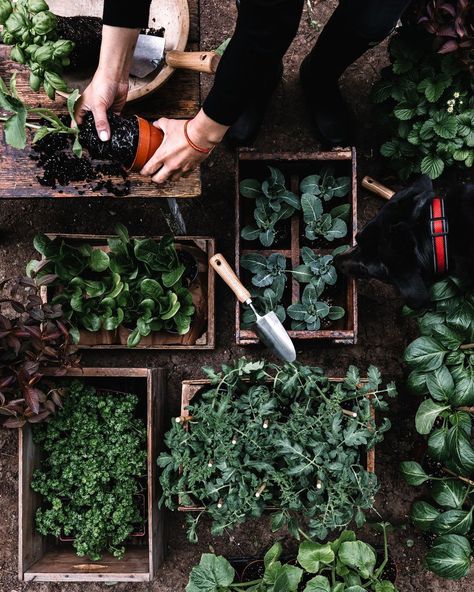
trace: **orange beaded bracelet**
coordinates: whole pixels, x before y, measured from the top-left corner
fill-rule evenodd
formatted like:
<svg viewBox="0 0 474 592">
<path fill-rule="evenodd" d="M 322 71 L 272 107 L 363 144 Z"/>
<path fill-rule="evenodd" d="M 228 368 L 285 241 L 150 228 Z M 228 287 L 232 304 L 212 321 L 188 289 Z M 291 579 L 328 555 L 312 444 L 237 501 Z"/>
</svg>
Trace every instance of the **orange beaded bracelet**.
<svg viewBox="0 0 474 592">
<path fill-rule="evenodd" d="M 186 120 L 184 127 L 184 133 L 186 140 L 188 143 L 190 147 L 199 152 L 205 154 L 209 154 L 214 148 L 214 146 L 210 148 L 203 148 L 199 146 L 196 145 L 190 138 L 188 132 L 188 126 L 191 120 Z"/>
</svg>

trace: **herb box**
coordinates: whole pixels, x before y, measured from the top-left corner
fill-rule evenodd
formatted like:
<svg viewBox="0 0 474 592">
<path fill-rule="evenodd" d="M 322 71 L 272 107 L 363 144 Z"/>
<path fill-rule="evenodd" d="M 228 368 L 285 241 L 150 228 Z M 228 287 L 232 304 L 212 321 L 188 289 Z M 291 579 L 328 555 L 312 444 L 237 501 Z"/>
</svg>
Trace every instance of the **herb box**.
<svg viewBox="0 0 474 592">
<path fill-rule="evenodd" d="M 189 410 L 187 409 L 193 398 L 197 396 L 205 390 L 207 386 L 212 385 L 209 379 L 190 379 L 182 382 L 181 403 L 181 417 L 185 419 L 185 418 L 189 417 Z M 375 449 L 373 448 L 367 451 L 366 465 L 367 469 L 370 473 L 375 473 Z M 204 511 L 205 507 L 195 506 L 187 506 L 183 504 L 179 506 L 178 510 L 182 512 L 193 512 Z M 331 378 L 330 381 L 334 383 L 343 382 L 345 378 Z M 375 420 L 375 410 L 372 405 L 371 414 Z M 275 510 L 278 508 L 270 507 L 267 510 Z M 186 423 L 186 427 L 189 428 L 189 423 Z"/>
<path fill-rule="evenodd" d="M 54 537 L 44 537 L 37 532 L 34 524 L 36 512 L 41 505 L 41 497 L 32 490 L 30 485 L 34 471 L 40 466 L 41 451 L 33 441 L 31 425 L 27 424 L 19 431 L 19 579 L 23 581 L 47 582 L 72 581 L 117 582 L 121 581 L 134 582 L 152 581 L 164 556 L 164 538 L 163 515 L 156 504 L 158 485 L 155 460 L 160 448 L 163 437 L 163 417 L 166 385 L 164 369 L 126 368 L 84 368 L 80 369 L 70 369 L 65 373 L 53 368 L 43 373 L 46 377 L 69 378 L 78 378 L 99 389 L 122 391 L 129 390 L 140 397 L 139 414 L 146 421 L 147 435 L 147 469 L 145 506 L 146 536 L 132 539 L 127 543 L 125 557 L 120 560 L 109 554 L 103 554 L 101 561 L 94 562 L 77 555 L 70 542 L 62 542 Z"/>
<path fill-rule="evenodd" d="M 243 283 L 250 287 L 251 275 L 241 267 L 241 256 L 257 253 L 266 257 L 275 254 L 281 254 L 286 260 L 288 269 L 295 270 L 302 262 L 301 249 L 308 246 L 316 255 L 329 255 L 334 248 L 344 244 L 355 245 L 355 238 L 357 231 L 357 190 L 356 149 L 327 152 L 278 153 L 260 153 L 243 148 L 237 155 L 235 230 L 235 268 Z M 307 176 L 314 174 L 324 165 L 334 166 L 335 174 L 350 177 L 350 191 L 344 202 L 338 201 L 336 205 L 343 203 L 351 204 L 346 237 L 331 243 L 323 241 L 316 245 L 305 237 L 303 217 L 301 211 L 296 211 L 290 218 L 280 220 L 278 224 L 281 231 L 274 244 L 267 248 L 263 247 L 258 240 L 247 240 L 241 237 L 241 231 L 252 219 L 254 206 L 251 200 L 240 194 L 240 183 L 243 179 L 252 178 L 263 180 L 268 166 L 276 167 L 284 174 L 289 190 L 298 194 L 300 181 Z M 317 330 L 294 330 L 290 328 L 289 319 L 284 323 L 291 338 L 298 341 L 323 340 L 341 344 L 353 344 L 357 343 L 358 321 L 356 279 L 339 276 L 337 283 L 330 291 L 331 303 L 345 308 L 345 316 Z M 236 331 L 236 344 L 241 345 L 256 344 L 260 341 L 253 331 L 242 327 L 242 306 L 237 302 L 235 315 Z M 298 303 L 303 291 L 303 286 L 293 276 L 287 280 L 282 302 L 286 306 Z"/>
<path fill-rule="evenodd" d="M 208 237 L 186 236 L 180 237 L 175 242 L 176 250 L 192 255 L 197 264 L 197 274 L 189 289 L 191 293 L 196 312 L 189 331 L 183 335 L 164 331 L 152 332 L 148 337 L 143 337 L 135 349 L 179 350 L 198 349 L 210 350 L 215 348 L 215 300 L 214 296 L 215 272 L 208 264 L 209 258 L 215 254 L 215 239 Z M 80 333 L 79 347 L 85 349 L 127 349 L 127 339 L 131 331 L 122 325 L 113 331 L 102 329 L 97 332 L 92 332 L 81 328 Z M 107 240 L 113 235 L 53 234 L 46 234 L 49 239 L 62 239 L 74 246 L 86 243 L 97 249 L 108 251 Z M 41 289 L 41 295 L 44 301 L 48 302 L 52 297 L 54 289 L 44 285 Z M 158 240 L 162 237 L 150 237 L 154 240 Z"/>
</svg>

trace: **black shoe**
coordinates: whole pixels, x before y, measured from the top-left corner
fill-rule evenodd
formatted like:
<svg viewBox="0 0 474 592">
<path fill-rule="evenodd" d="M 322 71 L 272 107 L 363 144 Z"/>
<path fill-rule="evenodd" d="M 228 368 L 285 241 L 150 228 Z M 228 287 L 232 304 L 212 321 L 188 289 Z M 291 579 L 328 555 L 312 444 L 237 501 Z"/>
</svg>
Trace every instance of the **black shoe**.
<svg viewBox="0 0 474 592">
<path fill-rule="evenodd" d="M 273 94 L 283 75 L 283 65 L 281 62 L 274 74 L 267 80 L 263 90 L 261 90 L 259 96 L 254 99 L 245 111 L 227 132 L 224 139 L 229 147 L 234 148 L 241 146 L 249 146 L 254 142 L 262 125 L 266 112 Z"/>
<path fill-rule="evenodd" d="M 337 81 L 329 81 L 318 79 L 317 69 L 313 67 L 308 56 L 302 63 L 300 69 L 300 79 L 303 89 L 312 125 L 317 136 L 324 146 L 331 148 L 337 146 L 348 146 L 354 144 L 354 134 L 351 111 L 342 97 Z"/>
</svg>

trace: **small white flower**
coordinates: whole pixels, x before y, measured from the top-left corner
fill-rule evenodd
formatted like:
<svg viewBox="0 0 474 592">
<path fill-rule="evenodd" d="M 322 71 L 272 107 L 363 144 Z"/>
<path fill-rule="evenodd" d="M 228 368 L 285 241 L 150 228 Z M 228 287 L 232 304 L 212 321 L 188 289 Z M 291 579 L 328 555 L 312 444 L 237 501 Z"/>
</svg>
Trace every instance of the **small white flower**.
<svg viewBox="0 0 474 592">
<path fill-rule="evenodd" d="M 459 98 L 460 94 L 459 92 L 455 92 L 453 95 L 454 98 Z"/>
<path fill-rule="evenodd" d="M 447 110 L 448 113 L 453 113 L 453 106 L 449 106 Z"/>
</svg>

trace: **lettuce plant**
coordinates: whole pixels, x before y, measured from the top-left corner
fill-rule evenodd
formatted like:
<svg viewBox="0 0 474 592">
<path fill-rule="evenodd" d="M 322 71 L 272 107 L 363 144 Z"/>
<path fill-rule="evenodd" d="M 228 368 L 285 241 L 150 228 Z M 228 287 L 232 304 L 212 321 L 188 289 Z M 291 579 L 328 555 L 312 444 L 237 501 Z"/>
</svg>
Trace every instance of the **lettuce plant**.
<svg viewBox="0 0 474 592">
<path fill-rule="evenodd" d="M 88 244 L 72 245 L 63 240 L 52 240 L 44 235 L 38 235 L 34 241 L 35 248 L 44 257 L 42 261 L 31 260 L 27 270 L 29 274 L 40 279 L 46 275 L 52 278 L 50 288 L 55 290 L 51 299 L 52 304 L 60 304 L 72 327 L 71 333 L 76 343 L 80 340 L 79 329 L 95 332 L 102 330 L 114 330 L 121 326 L 131 329 L 127 342 L 130 348 L 138 345 L 142 338 L 155 331 L 166 330 L 184 334 L 189 331 L 195 311 L 191 293 L 187 286 L 185 276 L 186 267 L 181 261 L 174 245 L 174 238 L 168 234 L 159 241 L 148 239 L 130 239 L 127 229 L 119 224 L 116 228 L 117 236 L 108 240 L 108 252 L 95 248 Z"/>
<path fill-rule="evenodd" d="M 369 395 L 377 409 L 387 409 L 385 395 L 395 395 L 393 383 L 384 389 L 379 371 L 372 366 L 368 372 L 368 382 L 364 383 L 356 367 L 350 367 L 344 381 L 338 384 L 329 381 L 321 369 L 297 364 L 276 365 L 261 361 L 251 362 L 242 357 L 232 365 L 223 365 L 221 370 L 203 368 L 211 383 L 189 405 L 190 423 L 184 417 L 174 421 L 165 438 L 168 451 L 159 456 L 160 480 L 163 492 L 161 503 L 174 510 L 180 505 L 204 507 L 204 511 L 187 514 L 188 536 L 191 541 L 197 541 L 196 527 L 205 513 L 212 519 L 212 535 L 218 535 L 251 517 L 261 516 L 267 508 L 272 508 L 271 525 L 273 532 L 287 527 L 293 536 L 300 539 L 303 522 L 307 523 L 310 535 L 323 540 L 332 530 L 344 528 L 353 518 L 359 526 L 365 519 L 364 511 L 372 507 L 374 496 L 378 488 L 376 476 L 365 468 L 365 452 L 383 439 L 383 433 L 391 427 L 387 418 L 376 423 L 372 416 Z"/>
<path fill-rule="evenodd" d="M 236 592 L 240 590 L 248 592 L 272 592 L 279 590 L 286 592 L 341 592 L 345 590 L 355 592 L 397 592 L 396 588 L 392 582 L 384 578 L 384 570 L 388 562 L 387 525 L 382 523 L 384 538 L 384 546 L 381 560 L 372 546 L 358 539 L 354 531 L 344 530 L 338 538 L 323 544 L 317 543 L 309 539 L 299 545 L 296 564 L 284 563 L 282 559 L 283 547 L 278 541 L 268 550 L 263 559 L 264 574 L 261 578 L 248 582 L 237 582 L 235 570 L 224 557 L 203 553 L 199 565 L 192 570 L 186 592 Z"/>
<path fill-rule="evenodd" d="M 430 37 L 417 30 L 402 30 L 390 40 L 391 67 L 383 70 L 381 80 L 375 85 L 372 97 L 373 101 L 381 105 L 379 112 L 379 126 L 387 131 L 388 138 L 381 147 L 381 154 L 389 159 L 391 166 L 403 181 L 416 172 L 426 174 L 432 179 L 439 178 L 448 167 L 459 166 L 471 169 L 474 163 L 474 80 L 470 73 L 462 69 L 458 61 L 451 54 L 437 54 L 432 51 Z"/>
<path fill-rule="evenodd" d="M 65 368 L 69 366 L 77 366 L 79 361 L 75 353 L 68 327 L 60 305 L 43 303 L 39 294 L 40 288 L 52 282 L 54 278 L 49 274 L 36 281 L 26 277 L 0 281 L 1 298 L 0 307 L 0 425 L 9 428 L 18 428 L 28 423 L 38 423 L 45 420 L 62 406 L 62 394 L 54 389 L 45 388 L 39 384 L 45 367 Z"/>
<path fill-rule="evenodd" d="M 86 556 L 93 560 L 100 560 L 102 552 L 108 551 L 118 558 L 123 557 L 125 550 L 123 543 L 144 519 L 140 512 L 140 504 L 136 497 L 143 489 L 140 479 L 146 476 L 146 428 L 143 421 L 135 416 L 138 399 L 137 395 L 99 392 L 79 381 L 74 381 L 67 387 L 60 387 L 56 390 L 67 390 L 63 408 L 45 424 L 34 430 L 33 437 L 43 453 L 40 468 L 35 471 L 31 484 L 32 489 L 42 496 L 42 504 L 36 515 L 36 526 L 40 534 L 73 537 L 73 546 L 79 556 Z"/>
<path fill-rule="evenodd" d="M 472 543 L 474 532 L 473 524 L 474 504 L 474 432 L 473 428 L 474 400 L 474 298 L 472 291 L 465 291 L 457 280 L 449 278 L 435 284 L 432 290 L 432 309 L 417 315 L 421 335 L 407 347 L 404 358 L 411 371 L 407 381 L 412 392 L 425 397 L 418 409 L 415 419 L 416 430 L 427 438 L 427 455 L 439 469 L 433 473 L 414 461 L 406 461 L 401 464 L 402 474 L 409 484 L 417 486 L 426 482 L 429 487 L 429 501 L 418 501 L 412 506 L 411 518 L 416 526 L 432 535 L 433 543 L 426 557 L 427 566 L 439 576 L 458 580 L 469 573 L 473 554 Z"/>
</svg>

